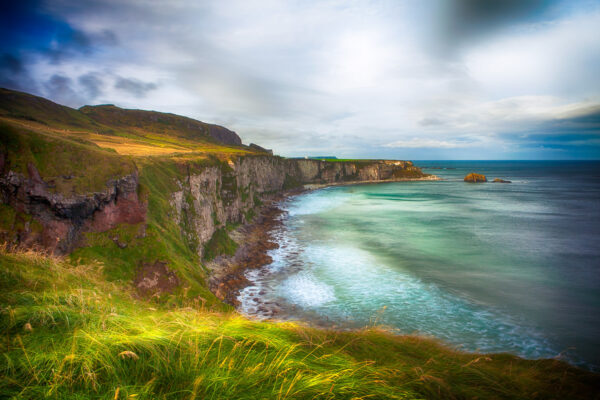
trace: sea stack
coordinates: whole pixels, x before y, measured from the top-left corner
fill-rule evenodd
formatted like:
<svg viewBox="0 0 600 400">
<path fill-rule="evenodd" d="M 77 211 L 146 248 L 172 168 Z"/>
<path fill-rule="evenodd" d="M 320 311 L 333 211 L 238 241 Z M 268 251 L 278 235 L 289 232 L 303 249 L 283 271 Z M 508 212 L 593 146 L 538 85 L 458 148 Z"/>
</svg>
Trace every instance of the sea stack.
<svg viewBox="0 0 600 400">
<path fill-rule="evenodd" d="M 493 183 L 513 183 L 509 180 L 506 180 L 499 178 L 495 178 L 493 181 Z"/>
<path fill-rule="evenodd" d="M 487 182 L 487 179 L 485 175 L 474 173 L 469 173 L 464 179 L 465 182 L 474 183 L 483 182 Z"/>
</svg>

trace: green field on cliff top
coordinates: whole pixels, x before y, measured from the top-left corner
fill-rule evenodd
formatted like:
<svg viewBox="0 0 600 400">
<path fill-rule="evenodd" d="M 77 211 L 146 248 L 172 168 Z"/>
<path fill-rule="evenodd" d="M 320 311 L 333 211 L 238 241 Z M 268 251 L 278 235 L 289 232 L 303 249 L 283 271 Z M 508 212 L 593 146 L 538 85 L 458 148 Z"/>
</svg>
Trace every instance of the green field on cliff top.
<svg viewBox="0 0 600 400">
<path fill-rule="evenodd" d="M 170 196 L 186 176 L 209 165 L 218 167 L 227 177 L 231 158 L 264 154 L 243 146 L 222 144 L 207 134 L 181 128 L 155 121 L 137 120 L 139 113 L 128 114 L 117 123 L 100 107 L 94 120 L 86 110 L 75 110 L 32 96 L 3 90 L 0 100 L 0 152 L 6 165 L 27 176 L 29 163 L 34 164 L 43 179 L 52 179 L 52 190 L 65 196 L 102 190 L 107 181 L 135 171 L 139 173 L 138 195 L 149 204 L 146 224 L 122 225 L 109 231 L 84 233 L 85 244 L 68 255 L 57 257 L 0 246 L 0 353 L 0 398 L 29 399 L 161 399 L 362 398 L 392 399 L 541 398 L 581 399 L 598 398 L 600 383 L 599 375 L 578 369 L 558 360 L 525 360 L 509 354 L 479 354 L 456 351 L 431 338 L 393 335 L 377 324 L 357 331 L 322 330 L 295 323 L 260 322 L 248 320 L 217 299 L 209 289 L 206 259 L 236 250 L 227 233 L 232 227 L 225 226 L 210 240 L 203 259 L 197 254 L 198 243 L 187 223 L 176 224 L 171 215 Z M 165 261 L 182 282 L 174 291 L 143 298 L 131 283 L 141 262 Z M 37 228 L 30 216 L 0 203 L 0 231 L 11 233 Z M 244 189 L 224 181 L 242 196 Z"/>
</svg>

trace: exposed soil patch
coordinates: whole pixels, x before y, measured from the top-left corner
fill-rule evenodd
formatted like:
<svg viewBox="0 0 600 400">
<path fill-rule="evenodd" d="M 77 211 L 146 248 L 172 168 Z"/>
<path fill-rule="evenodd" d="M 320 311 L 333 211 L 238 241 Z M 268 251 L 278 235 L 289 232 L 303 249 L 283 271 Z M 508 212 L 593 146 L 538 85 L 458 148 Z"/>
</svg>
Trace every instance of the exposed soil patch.
<svg viewBox="0 0 600 400">
<path fill-rule="evenodd" d="M 139 294 L 145 297 L 149 297 L 157 294 L 168 293 L 172 292 L 180 283 L 179 279 L 176 274 L 167 267 L 167 263 L 159 261 L 155 261 L 154 263 L 143 263 L 138 271 L 136 276 L 133 281 L 135 287 Z"/>
</svg>

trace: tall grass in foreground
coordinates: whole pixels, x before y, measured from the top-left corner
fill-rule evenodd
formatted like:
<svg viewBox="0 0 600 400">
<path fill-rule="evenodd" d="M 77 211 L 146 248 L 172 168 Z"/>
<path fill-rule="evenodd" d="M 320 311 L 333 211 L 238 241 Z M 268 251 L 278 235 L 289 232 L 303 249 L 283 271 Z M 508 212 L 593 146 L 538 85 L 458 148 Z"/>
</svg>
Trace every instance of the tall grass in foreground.
<svg viewBox="0 0 600 400">
<path fill-rule="evenodd" d="M 432 340 L 411 336 L 395 336 L 376 328 L 347 332 L 314 329 L 295 324 L 254 322 L 237 315 L 212 312 L 193 302 L 174 308 L 136 298 L 128 284 L 104 281 L 101 264 L 73 265 L 62 260 L 31 253 L 10 253 L 0 248 L 0 330 L 1 334 L 0 397 L 26 399 L 50 398 L 157 399 L 356 398 L 594 398 L 600 389 L 598 376 L 575 368 L 556 360 L 525 360 L 509 355 L 483 355 L 453 351 Z"/>
</svg>

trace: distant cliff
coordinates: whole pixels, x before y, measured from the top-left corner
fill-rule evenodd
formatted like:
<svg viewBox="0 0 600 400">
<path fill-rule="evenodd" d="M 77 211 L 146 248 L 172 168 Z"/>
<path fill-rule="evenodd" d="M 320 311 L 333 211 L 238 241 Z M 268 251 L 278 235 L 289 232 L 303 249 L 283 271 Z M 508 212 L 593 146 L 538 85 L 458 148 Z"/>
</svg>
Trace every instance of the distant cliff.
<svg viewBox="0 0 600 400">
<path fill-rule="evenodd" d="M 198 243 L 197 251 L 201 254 L 203 250 L 202 246 L 211 238 L 215 231 L 229 223 L 247 223 L 248 216 L 261 201 L 261 197 L 308 184 L 325 184 L 373 181 L 387 181 L 425 178 L 424 174 L 410 162 L 403 161 L 343 162 L 328 162 L 312 160 L 285 159 L 279 157 L 253 156 L 240 158 L 232 162 L 207 167 L 201 172 L 182 177 L 178 184 L 181 189 L 171 194 L 171 204 L 176 211 L 175 215 L 180 225 L 192 228 L 185 234 L 197 239 Z"/>
</svg>

